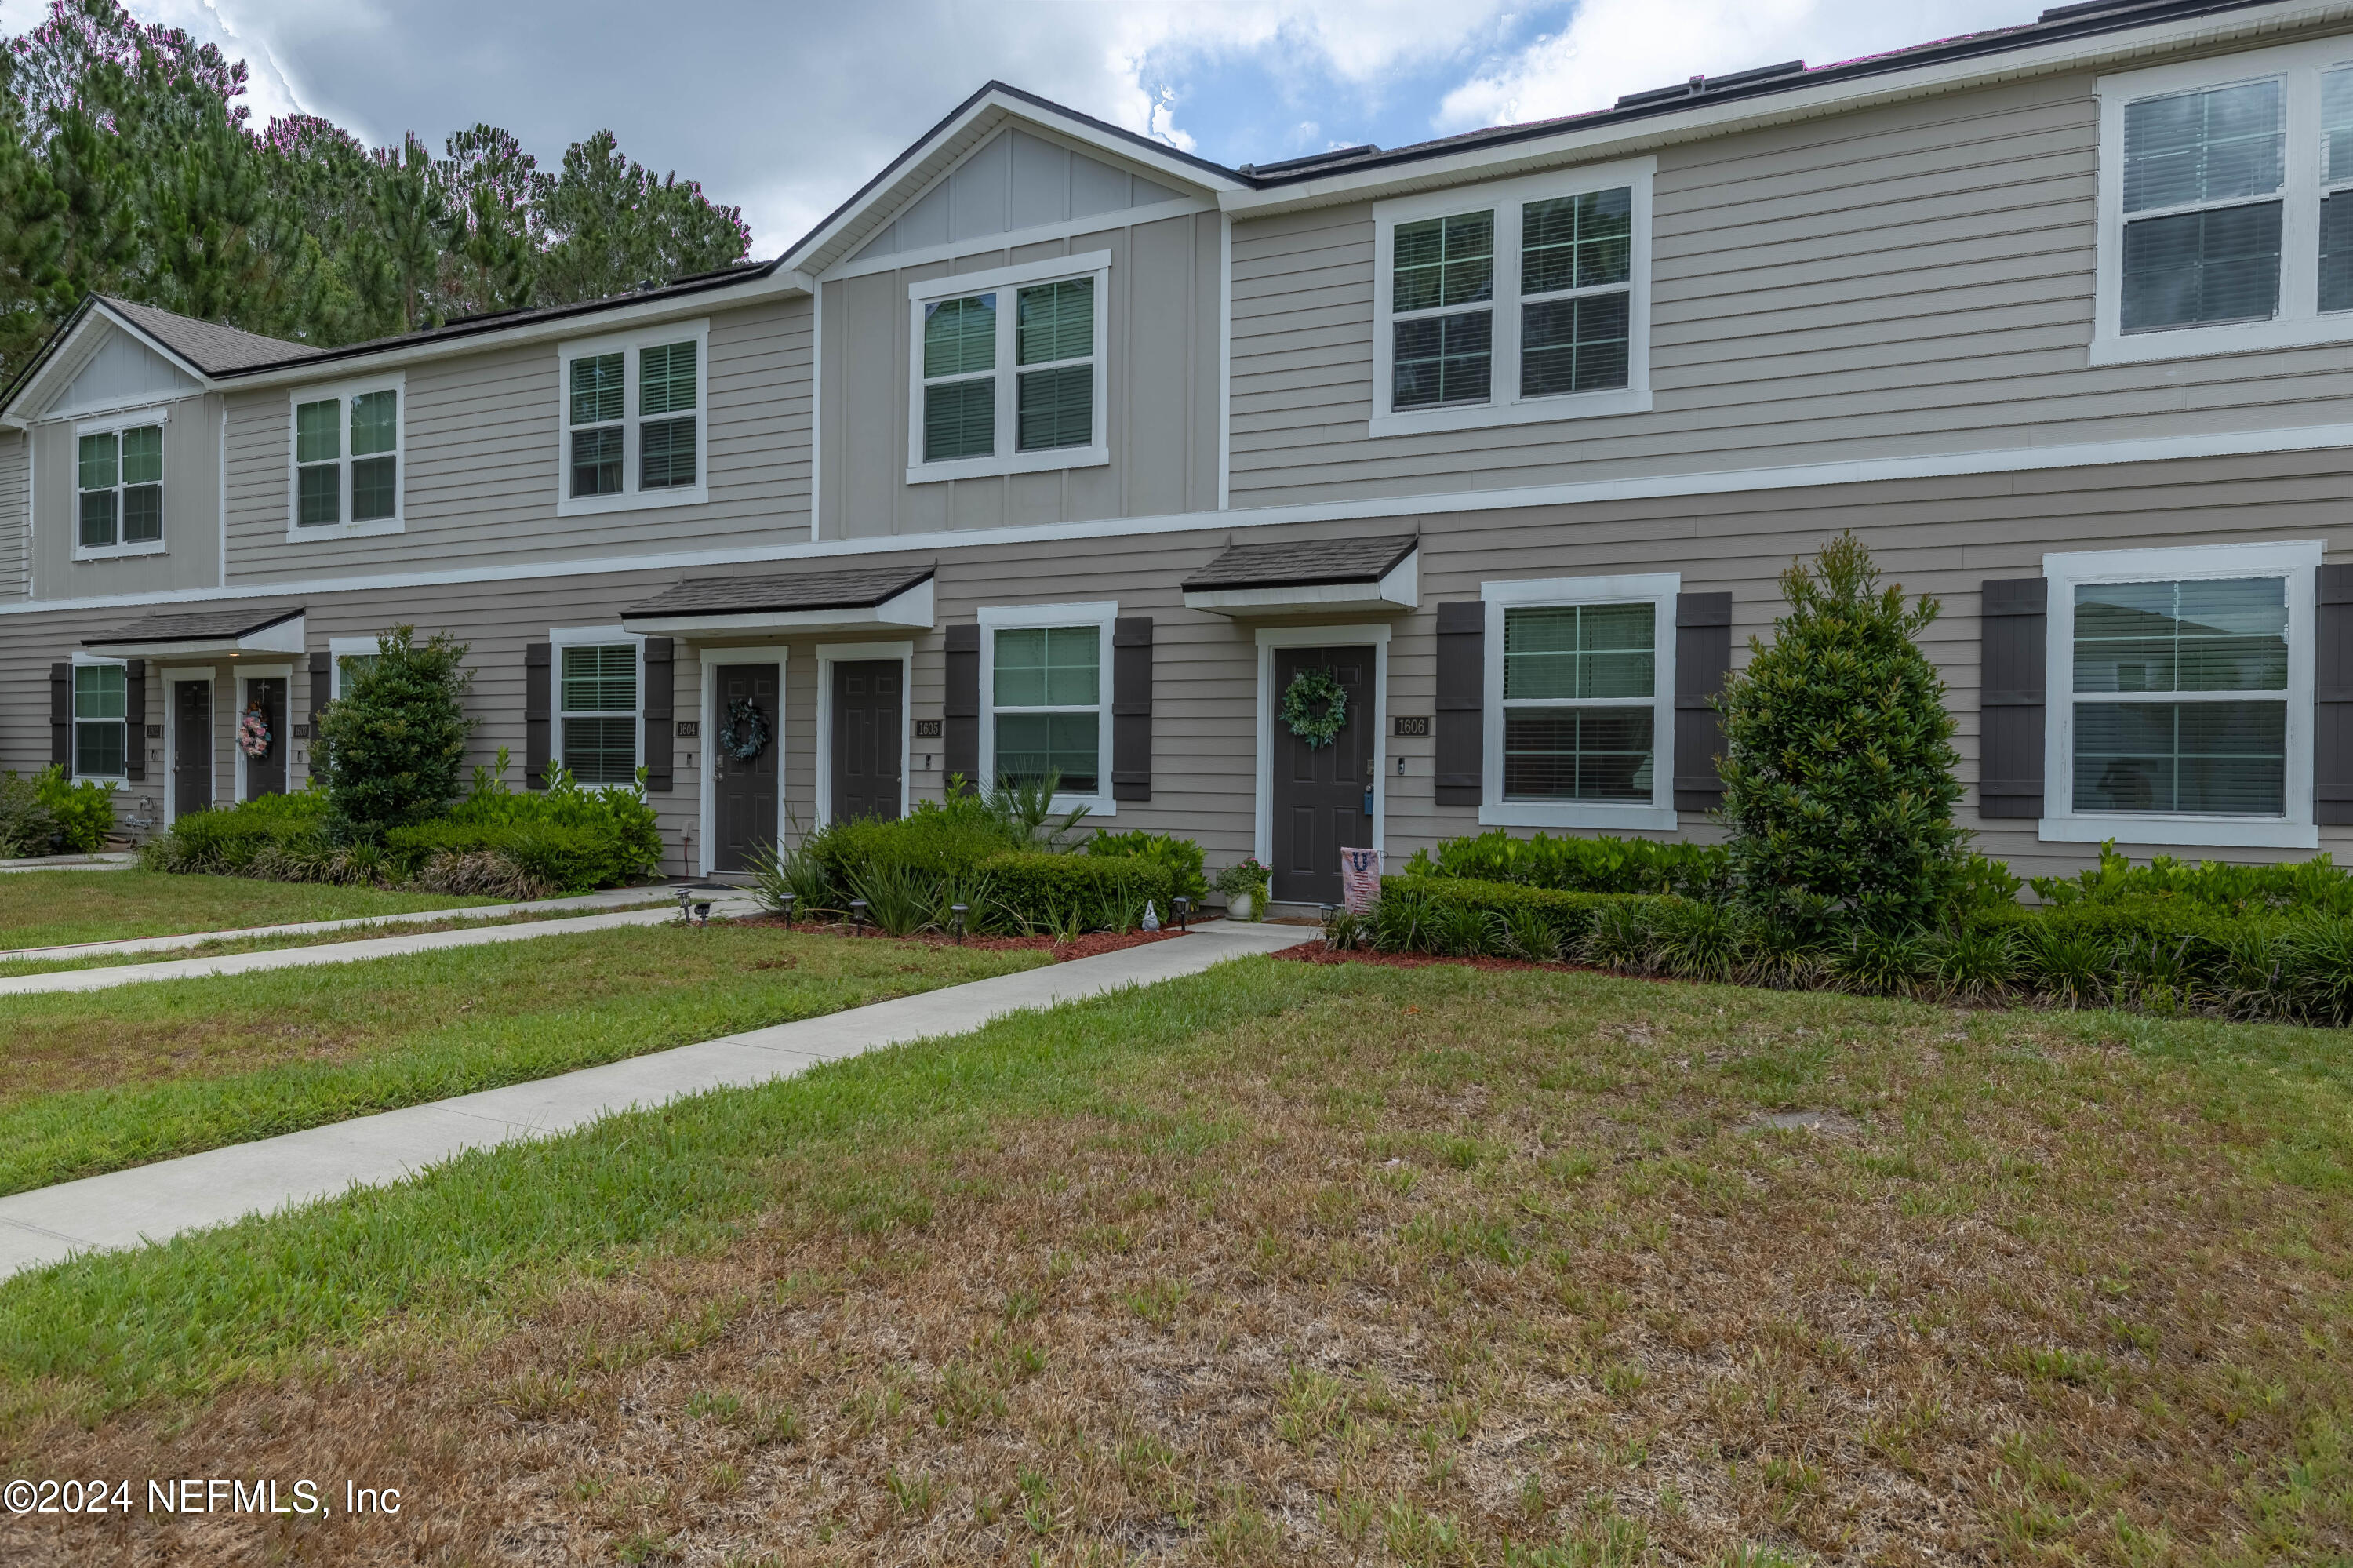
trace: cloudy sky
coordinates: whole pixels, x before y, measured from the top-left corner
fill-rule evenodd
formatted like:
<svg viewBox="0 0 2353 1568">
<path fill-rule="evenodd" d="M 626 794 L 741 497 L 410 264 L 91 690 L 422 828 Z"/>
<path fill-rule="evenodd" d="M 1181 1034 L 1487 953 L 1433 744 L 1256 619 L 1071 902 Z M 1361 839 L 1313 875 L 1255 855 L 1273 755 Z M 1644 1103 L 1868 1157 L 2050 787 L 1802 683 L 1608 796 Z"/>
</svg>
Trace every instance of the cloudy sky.
<svg viewBox="0 0 2353 1568">
<path fill-rule="evenodd" d="M 1815 65 L 2033 18 L 2040 0 L 1232 0 L 1085 4 L 1075 0 L 127 0 L 135 16 L 184 27 L 250 63 L 255 121 L 296 110 L 327 116 L 379 144 L 414 129 L 437 148 L 448 132 L 485 120 L 511 128 L 545 164 L 601 126 L 642 163 L 701 180 L 712 197 L 744 207 L 759 257 L 777 252 L 984 80 L 997 78 L 1224 163 L 1263 162 L 1364 142 L 1391 146 L 1482 126 L 1604 107 L 1621 93 L 1801 57 Z M 21 32 L 45 14 L 47 0 L 0 0 L 0 31 Z"/>
</svg>

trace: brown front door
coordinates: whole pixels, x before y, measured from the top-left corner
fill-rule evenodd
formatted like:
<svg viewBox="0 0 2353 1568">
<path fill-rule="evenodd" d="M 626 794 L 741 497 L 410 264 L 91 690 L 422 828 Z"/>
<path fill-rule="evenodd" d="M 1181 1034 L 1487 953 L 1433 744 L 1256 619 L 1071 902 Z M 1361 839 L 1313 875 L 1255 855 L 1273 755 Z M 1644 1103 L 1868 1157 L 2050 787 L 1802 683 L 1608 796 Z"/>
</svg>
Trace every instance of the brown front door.
<svg viewBox="0 0 2353 1568">
<path fill-rule="evenodd" d="M 173 767 L 174 811 L 175 816 L 208 809 L 213 801 L 212 686 L 210 681 L 181 681 L 173 683 L 174 747 Z"/>
<path fill-rule="evenodd" d="M 713 741 L 713 869 L 720 873 L 749 870 L 756 854 L 777 842 L 778 772 L 781 741 L 779 667 L 778 663 L 718 665 L 716 705 L 711 719 Z M 748 724 L 736 724 L 736 716 L 755 710 L 764 721 L 768 741 L 757 755 L 746 759 L 734 755 L 727 745 L 731 725 L 739 747 L 748 742 Z"/>
<path fill-rule="evenodd" d="M 1341 898 L 1340 850 L 1344 847 L 1373 847 L 1369 800 L 1377 744 L 1373 712 L 1375 650 L 1367 647 L 1276 649 L 1273 655 L 1272 865 L 1271 898 L 1285 902 L 1337 903 Z M 1312 747 L 1279 717 L 1284 694 L 1302 670 L 1327 665 L 1348 696 L 1345 723 L 1329 745 Z"/>
<path fill-rule="evenodd" d="M 245 714 L 259 714 L 267 728 L 268 748 L 260 757 L 245 751 L 246 800 L 285 793 L 287 778 L 284 728 L 287 708 L 287 682 L 283 677 L 251 680 L 246 683 L 246 707 L 240 715 L 240 733 Z M 242 732 L 237 740 L 241 751 L 245 749 Z"/>
<path fill-rule="evenodd" d="M 900 660 L 837 662 L 832 666 L 831 718 L 831 813 L 836 821 L 865 816 L 895 820 L 900 814 L 902 740 L 903 674 Z"/>
</svg>

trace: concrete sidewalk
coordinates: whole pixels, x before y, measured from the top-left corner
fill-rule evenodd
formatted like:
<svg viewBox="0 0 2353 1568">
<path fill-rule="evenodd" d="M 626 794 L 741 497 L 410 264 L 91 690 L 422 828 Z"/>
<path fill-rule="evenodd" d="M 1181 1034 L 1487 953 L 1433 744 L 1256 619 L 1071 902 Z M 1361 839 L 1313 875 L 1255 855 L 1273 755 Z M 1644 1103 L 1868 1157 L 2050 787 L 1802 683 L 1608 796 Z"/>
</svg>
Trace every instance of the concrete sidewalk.
<svg viewBox="0 0 2353 1568">
<path fill-rule="evenodd" d="M 163 951 L 196 947 L 210 941 L 281 936 L 320 934 L 374 926 L 430 923 L 448 919 L 495 919 L 542 912 L 591 911 L 644 905 L 651 900 L 675 897 L 674 889 L 660 884 L 634 887 L 615 888 L 582 895 L 277 925 L 0 950 L 0 961 L 69 959 L 78 958 Z"/>
<path fill-rule="evenodd" d="M 0 1278 L 92 1249 L 118 1249 L 341 1194 L 354 1185 L 393 1182 L 470 1150 L 564 1134 L 613 1114 L 719 1087 L 751 1086 L 795 1075 L 811 1066 L 907 1042 L 968 1033 L 997 1017 L 1197 973 L 1225 959 L 1275 951 L 1319 938 L 1315 927 L 1219 922 L 1176 938 L 704 1042 L 584 1070 L 0 1198 Z"/>
<path fill-rule="evenodd" d="M 679 918 L 674 906 L 655 908 L 388 937 L 242 953 L 56 971 L 0 978 L 0 996 L 84 991 L 178 979 L 238 974 L 286 968 L 347 963 L 374 959 L 633 926 L 659 925 Z M 714 916 L 754 913 L 757 906 L 753 899 L 722 895 L 712 899 Z"/>
<path fill-rule="evenodd" d="M 139 863 L 136 852 L 111 852 L 87 855 L 62 855 L 5 860 L 0 860 L 0 874 L 47 871 L 105 871 L 129 869 Z"/>
</svg>

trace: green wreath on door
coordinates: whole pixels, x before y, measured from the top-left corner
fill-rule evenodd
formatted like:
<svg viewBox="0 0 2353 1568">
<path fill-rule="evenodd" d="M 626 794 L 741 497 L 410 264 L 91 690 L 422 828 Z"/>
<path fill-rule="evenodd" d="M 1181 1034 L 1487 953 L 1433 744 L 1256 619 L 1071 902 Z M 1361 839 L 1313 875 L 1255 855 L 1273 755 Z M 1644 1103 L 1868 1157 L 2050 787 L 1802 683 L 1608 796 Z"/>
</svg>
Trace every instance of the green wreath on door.
<svg viewBox="0 0 2353 1568">
<path fill-rule="evenodd" d="M 1291 731 L 1314 749 L 1331 745 L 1345 726 L 1347 715 L 1347 695 L 1345 688 L 1327 668 L 1316 667 L 1301 670 L 1286 689 L 1280 715 Z"/>
</svg>

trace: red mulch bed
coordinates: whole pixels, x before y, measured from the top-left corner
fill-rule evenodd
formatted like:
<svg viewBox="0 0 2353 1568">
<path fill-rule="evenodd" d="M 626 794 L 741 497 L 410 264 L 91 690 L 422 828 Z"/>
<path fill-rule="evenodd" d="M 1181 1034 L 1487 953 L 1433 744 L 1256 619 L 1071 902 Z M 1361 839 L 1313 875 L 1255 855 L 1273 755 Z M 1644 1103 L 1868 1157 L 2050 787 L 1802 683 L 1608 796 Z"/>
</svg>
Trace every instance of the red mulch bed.
<svg viewBox="0 0 2353 1568">
<path fill-rule="evenodd" d="M 1577 967 L 1557 962 L 1546 963 L 1492 957 L 1458 957 L 1424 954 L 1384 953 L 1359 949 L 1335 950 L 1312 943 L 1283 949 L 1270 956 L 1284 960 L 1321 964 L 1359 963 L 1409 969 L 1439 966 L 1467 967 L 1482 969 L 1519 970 L 1538 969 L 1565 969 Z"/>
<path fill-rule="evenodd" d="M 1050 952 L 1056 962 L 1088 958 L 1181 936 L 1182 932 L 1167 929 L 1158 932 L 1094 932 L 1072 941 L 1060 941 L 1050 936 L 1025 937 L 997 934 L 967 934 L 962 945 L 978 950 L 1032 950 Z M 854 932 L 839 924 L 795 921 L 793 929 L 853 939 L 891 941 L 936 948 L 957 946 L 952 938 L 932 933 L 892 939 L 874 928 Z M 733 920 L 735 926 L 782 927 L 787 924 L 778 916 L 762 915 Z"/>
</svg>

